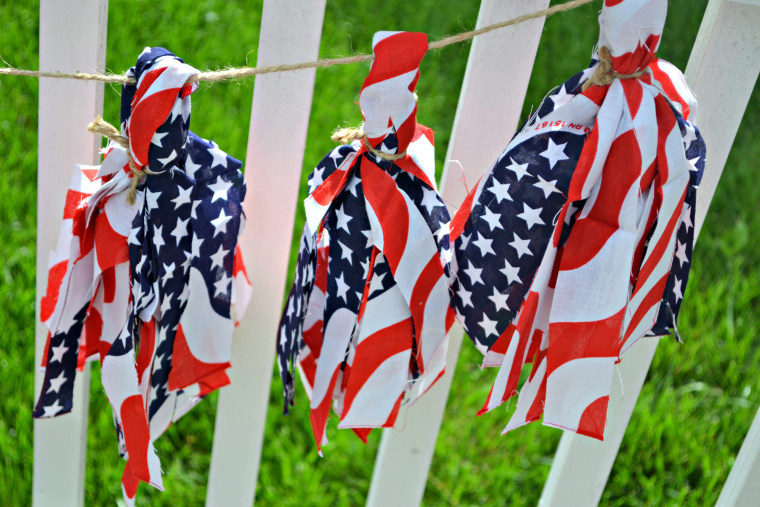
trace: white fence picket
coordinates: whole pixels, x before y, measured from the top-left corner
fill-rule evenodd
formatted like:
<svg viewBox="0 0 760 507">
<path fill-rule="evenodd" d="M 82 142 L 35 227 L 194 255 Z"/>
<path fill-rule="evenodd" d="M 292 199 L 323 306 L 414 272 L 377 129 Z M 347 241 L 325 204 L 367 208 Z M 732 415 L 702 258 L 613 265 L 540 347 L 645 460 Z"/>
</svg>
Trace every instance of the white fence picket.
<svg viewBox="0 0 760 507">
<path fill-rule="evenodd" d="M 688 81 L 699 101 L 697 122 L 708 148 L 705 174 L 698 192 L 695 226 L 697 235 L 702 225 L 760 70 L 760 0 L 710 0 L 685 73 Z M 608 420 L 604 443 L 566 432 L 561 440 L 540 500 L 540 506 L 579 506 L 596 505 L 600 498 L 657 346 L 657 340 L 644 339 L 635 344 L 626 354 L 619 365 L 621 382 L 615 381 L 610 401 Z"/>
<path fill-rule="evenodd" d="M 39 321 L 40 298 L 46 293 L 49 253 L 56 246 L 65 196 L 61 189 L 68 187 L 74 165 L 79 163 L 96 164 L 101 139 L 87 132 L 86 127 L 97 113 L 102 113 L 103 83 L 39 78 L 38 161 L 36 291 L 35 366 L 39 365 L 46 342 L 47 329 Z M 84 504 L 84 482 L 90 374 L 88 367 L 77 375 L 73 411 L 64 417 L 34 421 L 33 506 L 79 506 Z M 39 66 L 41 70 L 67 72 L 104 72 L 107 20 L 107 0 L 83 0 L 75 6 L 71 3 L 43 0 L 40 5 Z M 39 392 L 44 377 L 38 369 L 35 373 L 35 397 Z"/>
<path fill-rule="evenodd" d="M 250 506 L 254 498 L 263 441 L 275 349 L 275 341 L 287 271 L 296 205 L 315 78 L 315 69 L 258 76 L 255 82 L 245 173 L 248 190 L 244 205 L 248 222 L 241 240 L 245 262 L 254 292 L 249 308 L 234 336 L 232 351 L 231 385 L 220 392 L 206 502 L 207 506 Z M 294 0 L 286 2 L 264 0 L 257 65 L 298 63 L 317 59 L 321 38 L 325 0 Z"/>
<path fill-rule="evenodd" d="M 760 410 L 758 410 L 752 424 L 721 493 L 716 506 L 721 507 L 747 507 L 756 506 L 760 497 Z"/>
<path fill-rule="evenodd" d="M 483 172 L 489 168 L 517 127 L 544 22 L 541 18 L 478 37 L 473 42 L 458 104 L 442 178 L 441 193 L 453 212 L 466 195 L 463 177 L 470 189 Z M 392 429 L 384 430 L 366 503 L 370 507 L 419 505 L 422 499 L 463 336 L 463 329 L 456 323 L 450 332 L 446 373 L 428 393 L 398 419 L 406 424 L 402 432 Z M 548 0 L 516 0 L 510 1 L 482 0 L 476 27 L 483 27 L 548 7 Z"/>
</svg>

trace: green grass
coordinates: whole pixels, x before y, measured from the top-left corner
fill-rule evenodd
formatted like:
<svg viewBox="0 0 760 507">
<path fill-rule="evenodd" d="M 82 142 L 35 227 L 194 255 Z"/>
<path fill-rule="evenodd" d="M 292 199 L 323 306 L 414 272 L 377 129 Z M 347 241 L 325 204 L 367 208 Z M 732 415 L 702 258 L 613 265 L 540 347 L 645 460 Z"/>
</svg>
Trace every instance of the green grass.
<svg viewBox="0 0 760 507">
<path fill-rule="evenodd" d="M 602 498 L 605 505 L 703 505 L 715 502 L 760 401 L 758 336 L 760 332 L 760 250 L 753 243 L 760 234 L 760 187 L 756 184 L 754 162 L 759 159 L 760 93 L 756 87 L 695 252 L 693 272 L 679 325 L 685 344 L 662 340 Z M 37 82 L 31 78 L 1 77 L 0 86 L 0 144 L 4 151 L 0 189 L 0 294 L 2 339 L 0 358 L 0 495 L 3 505 L 29 505 L 32 485 L 32 435 L 35 261 Z M 464 343 L 423 501 L 426 505 L 536 504 L 561 432 L 534 424 L 499 437 L 507 418 L 503 409 L 476 419 L 496 371 L 480 371 L 478 352 Z M 118 73 L 128 68 L 145 45 L 164 45 L 200 69 L 255 64 L 261 5 L 240 1 L 205 0 L 193 3 L 111 0 L 108 31 L 107 68 Z M 380 434 L 375 432 L 365 446 L 349 432 L 338 432 L 333 421 L 328 431 L 331 442 L 321 460 L 316 454 L 309 429 L 306 396 L 299 390 L 293 415 L 282 417 L 279 380 L 274 378 L 256 500 L 262 505 L 361 505 L 366 497 Z M 474 27 L 479 2 L 411 2 L 399 0 L 371 2 L 328 1 L 320 57 L 333 57 L 369 51 L 373 32 L 383 29 L 426 31 L 434 39 Z M 217 400 L 213 394 L 157 442 L 165 473 L 165 494 L 142 487 L 138 496 L 139 505 L 203 505 Z M 538 104 L 549 89 L 585 66 L 597 36 L 596 3 L 547 20 L 523 112 Z M 367 64 L 319 70 L 304 160 L 304 175 L 333 146 L 328 137 L 334 126 L 361 121 L 356 102 Z M 421 68 L 419 121 L 437 130 L 437 168 L 442 166 L 470 45 L 464 43 L 427 56 Z M 227 152 L 244 159 L 253 80 L 204 86 L 194 95 L 192 129 L 204 137 L 216 139 Z M 119 479 L 123 465 L 117 453 L 109 408 L 95 367 L 92 384 L 87 457 L 86 504 L 113 505 L 120 496 Z M 1 12 L 0 56 L 15 67 L 38 68 L 38 4 L 7 1 Z M 672 0 L 660 55 L 684 69 L 707 0 Z M 118 118 L 118 88 L 106 87 L 104 118 L 114 123 Z M 299 209 L 295 230 L 300 233 L 304 213 Z"/>
</svg>

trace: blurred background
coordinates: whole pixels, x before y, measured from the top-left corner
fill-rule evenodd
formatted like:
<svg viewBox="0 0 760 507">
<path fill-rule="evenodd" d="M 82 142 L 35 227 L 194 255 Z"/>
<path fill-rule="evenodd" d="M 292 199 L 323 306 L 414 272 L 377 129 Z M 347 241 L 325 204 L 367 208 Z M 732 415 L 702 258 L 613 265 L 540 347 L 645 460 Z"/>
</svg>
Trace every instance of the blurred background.
<svg viewBox="0 0 760 507">
<path fill-rule="evenodd" d="M 684 344 L 662 339 L 601 501 L 605 505 L 701 505 L 715 502 L 760 402 L 759 369 L 760 250 L 755 243 L 760 233 L 760 189 L 753 168 L 760 158 L 760 90 L 756 86 L 695 251 L 691 278 L 678 325 Z M 0 504 L 26 506 L 31 500 L 33 440 L 31 412 L 36 394 L 33 386 L 37 145 L 37 79 L 0 76 L 0 145 L 4 153 L 0 181 L 0 465 Z M 500 437 L 509 415 L 504 408 L 476 418 L 497 370 L 480 371 L 480 355 L 466 340 L 462 349 L 424 497 L 425 505 L 536 505 L 561 433 L 536 423 Z M 200 0 L 195 2 L 110 0 L 106 63 L 108 71 L 121 73 L 133 65 L 144 46 L 164 46 L 200 70 L 256 64 L 262 1 Z M 368 489 L 381 432 L 373 432 L 365 446 L 349 431 L 338 431 L 331 419 L 324 459 L 317 456 L 308 420 L 308 399 L 299 386 L 291 415 L 282 416 L 281 386 L 275 367 L 256 502 L 260 505 L 363 505 Z M 475 28 L 479 1 L 391 0 L 380 2 L 328 0 L 319 57 L 328 58 L 370 52 L 373 33 L 379 30 L 424 31 L 431 40 Z M 137 505 L 200 505 L 204 502 L 217 398 L 214 393 L 170 429 L 156 444 L 164 469 L 165 494 L 142 485 Z M 523 110 L 523 117 L 554 87 L 587 65 L 598 34 L 597 16 L 600 1 L 547 19 Z M 354 64 L 318 70 L 303 170 L 302 198 L 306 193 L 305 176 L 333 146 L 329 135 L 335 127 L 362 121 L 356 101 L 369 64 Z M 245 158 L 254 79 L 202 86 L 194 96 L 191 129 L 239 159 Z M 464 42 L 427 55 L 420 70 L 418 121 L 436 130 L 438 176 L 443 165 L 470 45 Z M 112 506 L 119 498 L 123 461 L 119 459 L 110 408 L 93 365 L 86 473 L 86 504 Z M 39 2 L 0 2 L 0 56 L 9 66 L 38 69 Z M 684 70 L 708 0 L 672 0 L 659 55 Z M 117 125 L 120 87 L 106 84 L 103 118 Z M 293 248 L 303 227 L 303 211 L 299 201 Z M 272 340 L 275 336 L 250 336 L 237 339 Z M 504 147 L 514 133 L 504 131 Z"/>
</svg>

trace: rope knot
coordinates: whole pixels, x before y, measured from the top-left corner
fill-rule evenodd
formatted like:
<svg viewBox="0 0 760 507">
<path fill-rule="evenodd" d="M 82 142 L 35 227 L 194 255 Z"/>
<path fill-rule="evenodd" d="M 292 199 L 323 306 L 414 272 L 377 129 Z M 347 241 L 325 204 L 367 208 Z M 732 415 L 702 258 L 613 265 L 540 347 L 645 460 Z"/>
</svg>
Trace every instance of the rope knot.
<svg viewBox="0 0 760 507">
<path fill-rule="evenodd" d="M 637 78 L 648 72 L 648 67 L 630 74 L 620 74 L 614 70 L 610 53 L 606 46 L 601 46 L 598 51 L 599 60 L 594 74 L 582 85 L 582 92 L 593 86 L 606 86 L 611 84 L 616 79 L 630 79 Z"/>
<path fill-rule="evenodd" d="M 332 141 L 342 144 L 350 144 L 356 140 L 362 140 L 368 151 L 382 159 L 388 161 L 393 161 L 398 160 L 406 156 L 406 151 L 395 154 L 390 154 L 376 149 L 371 146 L 361 126 L 357 127 L 348 127 L 335 130 L 331 136 Z"/>
</svg>

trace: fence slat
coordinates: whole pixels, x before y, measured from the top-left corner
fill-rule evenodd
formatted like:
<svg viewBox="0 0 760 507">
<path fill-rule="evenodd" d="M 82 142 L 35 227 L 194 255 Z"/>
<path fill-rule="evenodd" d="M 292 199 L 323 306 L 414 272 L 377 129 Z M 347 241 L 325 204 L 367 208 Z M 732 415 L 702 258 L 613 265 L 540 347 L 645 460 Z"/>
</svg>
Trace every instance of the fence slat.
<svg viewBox="0 0 760 507">
<path fill-rule="evenodd" d="M 97 113 L 102 113 L 104 87 L 102 83 L 40 78 L 39 85 L 37 224 L 35 360 L 35 397 L 39 392 L 44 376 L 38 368 L 46 342 L 47 329 L 39 321 L 40 299 L 46 292 L 49 252 L 56 247 L 65 195 L 60 188 L 68 188 L 74 164 L 97 164 L 100 139 L 87 132 L 86 127 Z M 33 506 L 78 506 L 84 504 L 85 459 L 90 376 L 88 367 L 77 375 L 73 412 L 54 419 L 34 420 Z M 46 71 L 75 72 L 104 72 L 108 5 L 107 0 L 88 0 L 64 2 L 44 0 L 40 4 L 39 69 Z"/>
<path fill-rule="evenodd" d="M 717 507 L 756 506 L 760 496 L 760 409 L 759 409 L 732 468 L 731 472 L 716 504 Z"/>
<path fill-rule="evenodd" d="M 475 38 L 472 44 L 452 131 L 442 178 L 441 190 L 444 200 L 454 209 L 467 195 L 462 177 L 470 188 L 491 165 L 517 127 L 544 22 L 541 18 Z M 446 373 L 431 390 L 403 415 L 398 416 L 400 423 L 405 424 L 403 431 L 385 430 L 380 444 L 366 505 L 373 507 L 392 505 L 399 507 L 419 505 L 422 499 L 463 336 L 463 329 L 456 323 L 450 333 Z M 514 0 L 507 2 L 495 0 L 482 0 L 476 26 L 481 27 L 548 7 L 548 0 Z"/>
<path fill-rule="evenodd" d="M 699 234 L 743 115 L 760 71 L 760 0 L 710 0 L 686 70 L 686 78 L 699 100 L 697 123 L 707 145 L 706 170 L 698 192 L 695 226 Z M 596 505 L 600 498 L 657 346 L 657 340 L 641 340 L 628 351 L 619 365 L 620 381 L 615 379 L 611 396 L 605 441 L 601 442 L 567 432 L 563 435 L 540 501 L 541 506 L 579 506 Z"/>
<path fill-rule="evenodd" d="M 254 293 L 248 310 L 234 336 L 232 350 L 231 384 L 220 392 L 206 502 L 207 506 L 250 506 L 254 498 L 262 447 L 275 351 L 275 342 L 285 283 L 306 137 L 314 86 L 315 68 L 293 72 L 269 74 L 256 77 L 253 99 L 245 173 L 248 191 L 243 207 L 248 220 L 241 243 Z M 325 0 L 265 0 L 262 15 L 257 65 L 289 64 L 315 60 L 318 56 L 324 12 Z"/>
</svg>

